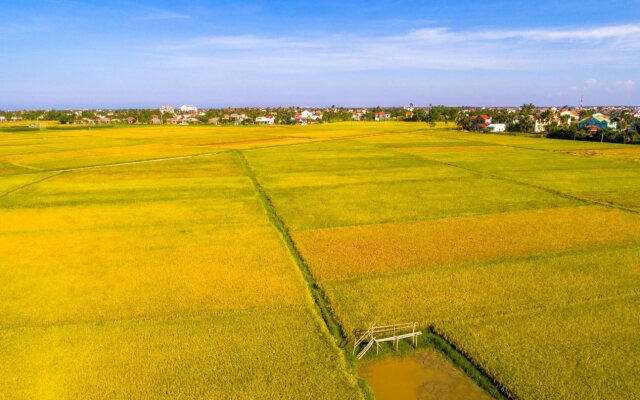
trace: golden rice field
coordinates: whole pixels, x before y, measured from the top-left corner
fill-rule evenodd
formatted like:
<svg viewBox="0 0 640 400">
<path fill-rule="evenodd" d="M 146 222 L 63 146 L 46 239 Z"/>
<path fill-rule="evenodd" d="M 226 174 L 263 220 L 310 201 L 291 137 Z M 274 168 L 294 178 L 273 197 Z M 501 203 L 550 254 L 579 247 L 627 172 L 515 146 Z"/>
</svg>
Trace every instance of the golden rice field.
<svg viewBox="0 0 640 400">
<path fill-rule="evenodd" d="M 243 173 L 236 154 L 214 151 L 208 146 L 193 146 L 192 141 L 237 141 L 243 134 L 232 131 L 220 137 L 201 129 L 174 130 L 141 128 L 89 131 L 19 133 L 0 135 L 0 254 L 0 399 L 208 398 L 362 398 L 355 379 L 316 312 L 302 276 L 266 216 L 249 179 Z M 118 163 L 207 153 L 208 155 L 131 164 Z"/>
<path fill-rule="evenodd" d="M 359 386 L 352 359 L 338 346 L 321 317 L 304 277 L 254 183 L 260 184 L 348 338 L 369 325 L 415 320 L 424 328 L 430 325 L 498 383 L 510 397 L 526 399 L 624 399 L 640 397 L 640 328 L 640 148 L 620 145 L 466 133 L 414 123 L 344 123 L 301 127 L 234 127 L 178 126 L 0 132 L 0 368 L 0 399 L 148 398 L 192 399 L 359 399 L 371 396 Z"/>
<path fill-rule="evenodd" d="M 465 133 L 417 126 L 413 131 L 278 148 L 248 150 L 246 154 L 326 296 L 345 331 L 350 335 L 371 325 L 414 320 L 439 332 L 500 384 L 505 392 L 514 397 L 529 399 L 603 398 L 624 399 L 640 396 L 640 381 L 635 377 L 640 364 L 640 331 L 636 322 L 640 297 L 640 149 L 618 145 Z"/>
</svg>

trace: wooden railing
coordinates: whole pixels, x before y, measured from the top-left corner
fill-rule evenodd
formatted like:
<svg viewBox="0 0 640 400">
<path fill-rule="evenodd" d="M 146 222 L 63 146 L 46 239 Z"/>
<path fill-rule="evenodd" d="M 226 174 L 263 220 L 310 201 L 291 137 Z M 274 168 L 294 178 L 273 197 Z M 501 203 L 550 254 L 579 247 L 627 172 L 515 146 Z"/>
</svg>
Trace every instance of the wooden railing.
<svg viewBox="0 0 640 400">
<path fill-rule="evenodd" d="M 397 352 L 398 348 L 399 340 L 411 338 L 414 347 L 417 347 L 417 337 L 423 333 L 416 329 L 418 325 L 414 322 L 412 323 L 405 323 L 381 326 L 372 326 L 359 337 L 354 344 L 353 352 L 354 356 L 360 345 L 366 341 L 368 342 L 357 355 L 358 359 L 362 358 L 371 348 L 375 343 L 377 355 L 380 347 L 379 343 L 393 341 Z"/>
</svg>

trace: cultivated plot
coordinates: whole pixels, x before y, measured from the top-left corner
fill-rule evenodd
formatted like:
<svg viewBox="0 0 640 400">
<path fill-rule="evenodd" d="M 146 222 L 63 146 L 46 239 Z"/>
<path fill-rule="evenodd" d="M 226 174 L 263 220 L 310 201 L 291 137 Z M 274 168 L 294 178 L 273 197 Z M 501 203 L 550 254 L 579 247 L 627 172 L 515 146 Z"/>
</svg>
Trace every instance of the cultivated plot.
<svg viewBox="0 0 640 400">
<path fill-rule="evenodd" d="M 237 152 L 241 152 L 300 253 L 348 338 L 374 323 L 418 321 L 423 328 L 431 326 L 518 398 L 632 398 L 640 396 L 636 375 L 640 353 L 637 319 L 640 278 L 639 156 L 634 148 L 618 145 L 466 133 L 408 123 L 347 123 L 297 127 L 149 127 L 22 132 L 0 135 L 0 336 L 0 398 L 362 398 L 353 370 L 327 331 L 301 273 L 256 193 Z"/>
<path fill-rule="evenodd" d="M 514 396 L 525 398 L 625 398 L 640 391 L 633 377 L 640 351 L 634 326 L 634 302 L 640 291 L 637 259 L 640 254 L 640 215 L 633 210 L 637 207 L 637 182 L 640 171 L 634 152 L 621 151 L 622 146 L 491 135 L 466 134 L 440 128 L 325 143 L 319 148 L 304 144 L 286 149 L 255 149 L 246 153 L 337 316 L 348 336 L 373 324 L 416 320 L 437 330 L 498 381 Z"/>
<path fill-rule="evenodd" d="M 267 218 L 249 179 L 245 177 L 235 154 L 225 154 L 49 173 L 36 172 L 2 177 L 0 204 L 0 281 L 0 397 L 8 399 L 47 398 L 65 399 L 84 398 L 361 398 L 357 383 L 316 312 L 301 275 Z M 80 149 L 79 161 L 73 161 L 73 150 L 65 150 L 65 158 L 29 155 L 29 165 L 59 168 L 75 164 L 90 165 L 107 161 L 98 155 L 97 160 Z M 134 145 L 109 152 L 128 152 L 127 161 L 169 155 L 150 153 Z M 137 130 L 124 130 L 134 136 Z M 108 161 L 123 161 L 119 156 Z"/>
</svg>

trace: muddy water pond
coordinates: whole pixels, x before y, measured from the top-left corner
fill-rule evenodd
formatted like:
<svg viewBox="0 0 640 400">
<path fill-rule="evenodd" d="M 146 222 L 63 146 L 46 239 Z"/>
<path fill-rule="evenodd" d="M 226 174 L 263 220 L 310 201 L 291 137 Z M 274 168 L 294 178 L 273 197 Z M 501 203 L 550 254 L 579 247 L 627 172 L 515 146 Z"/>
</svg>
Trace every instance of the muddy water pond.
<svg viewBox="0 0 640 400">
<path fill-rule="evenodd" d="M 367 380 L 373 391 L 377 400 L 441 400 L 450 399 L 463 400 L 470 399 L 488 400 L 492 398 L 472 380 L 457 369 L 441 354 L 433 349 L 426 349 L 406 357 L 387 357 L 364 364 L 360 369 L 360 375 Z"/>
</svg>

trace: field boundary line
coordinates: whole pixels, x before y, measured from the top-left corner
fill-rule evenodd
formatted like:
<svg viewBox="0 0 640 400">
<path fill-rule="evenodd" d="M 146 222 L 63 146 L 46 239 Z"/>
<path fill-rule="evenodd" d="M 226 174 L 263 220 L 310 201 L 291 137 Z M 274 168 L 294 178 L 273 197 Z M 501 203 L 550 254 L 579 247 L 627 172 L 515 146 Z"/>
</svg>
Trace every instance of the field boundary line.
<svg viewBox="0 0 640 400">
<path fill-rule="evenodd" d="M 434 325 L 430 325 L 425 330 L 425 338 L 432 347 L 436 349 L 467 376 L 471 379 L 487 393 L 495 399 L 501 400 L 512 399 L 517 400 L 518 396 L 510 389 L 495 379 L 471 357 L 465 352 L 461 350 L 458 346 L 447 339 L 446 335 L 440 333 Z"/>
<path fill-rule="evenodd" d="M 439 323 L 460 324 L 471 324 L 477 322 L 487 322 L 496 321 L 505 318 L 527 316 L 546 311 L 555 311 L 568 309 L 577 307 L 595 305 L 602 303 L 613 302 L 622 299 L 630 299 L 640 297 L 640 291 L 636 292 L 632 291 L 627 293 L 616 294 L 608 296 L 597 296 L 577 301 L 571 301 L 564 303 L 551 304 L 547 306 L 543 305 L 525 308 L 503 313 L 496 313 L 470 317 L 459 319 L 440 320 Z"/>
<path fill-rule="evenodd" d="M 451 220 L 467 218 L 480 218 L 495 215 L 523 213 L 551 210 L 557 210 L 569 208 L 582 208 L 591 207 L 594 205 L 588 204 L 583 205 L 571 205 L 552 207 L 525 209 L 514 211 L 481 213 L 475 214 L 469 214 L 461 216 L 449 216 L 430 218 L 422 218 L 410 219 L 367 222 L 314 228 L 302 228 L 295 230 L 299 233 L 345 229 L 361 227 L 369 227 L 375 225 L 391 225 L 414 224 L 425 223 L 442 220 Z"/>
<path fill-rule="evenodd" d="M 301 274 L 311 298 L 316 315 L 322 322 L 320 326 L 325 328 L 331 341 L 347 367 L 347 374 L 354 367 L 353 358 L 350 358 L 346 348 L 348 341 L 342 327 L 333 313 L 324 292 L 317 283 L 308 265 L 302 257 L 293 240 L 285 223 L 279 216 L 271 200 L 258 180 L 251 166 L 242 151 L 235 150 L 246 176 L 250 179 L 259 201 L 263 207 L 268 218 L 274 228 L 277 232 Z M 366 382 L 352 372 L 353 377 L 357 380 L 357 387 L 364 399 L 373 397 Z"/>
<path fill-rule="evenodd" d="M 575 200 L 590 205 L 597 205 L 614 209 L 616 209 L 636 214 L 640 214 L 640 210 L 633 209 L 612 203 L 604 202 L 579 196 L 543 186 L 518 180 L 494 173 L 462 166 L 455 164 L 446 162 L 423 156 L 416 156 L 424 159 L 444 165 L 468 171 L 479 175 L 531 188 L 537 189 L 566 199 Z"/>
<path fill-rule="evenodd" d="M 39 172 L 45 172 L 42 169 L 28 165 L 25 165 L 13 162 L 7 162 L 10 164 L 18 167 L 27 169 Z M 15 174 L 18 175 L 25 175 L 23 174 Z"/>
<path fill-rule="evenodd" d="M 502 143 L 487 142 L 480 140 L 476 140 L 458 137 L 452 137 L 452 139 L 469 143 L 480 143 L 523 150 L 539 151 L 544 152 L 555 154 L 559 154 L 563 153 L 568 150 L 559 150 L 540 148 L 536 148 L 524 146 L 504 144 Z M 483 135 L 490 135 L 496 137 L 513 137 L 517 138 L 524 136 L 514 135 L 505 135 L 493 133 L 487 133 Z M 558 139 L 543 137 L 523 137 L 525 138 L 529 138 L 545 140 L 552 140 L 567 141 L 564 139 Z M 436 138 L 442 138 L 442 137 L 427 133 L 418 133 L 421 135 L 428 136 Z M 474 135 L 472 132 L 462 132 L 467 133 Z M 583 148 L 578 150 L 584 150 Z"/>
<path fill-rule="evenodd" d="M 578 254 L 582 252 L 593 250 L 617 250 L 640 246 L 640 240 L 632 240 L 627 242 L 617 242 L 613 244 L 600 244 L 584 248 L 578 247 L 566 248 L 556 251 L 541 253 L 532 253 L 520 254 L 506 257 L 485 259 L 452 264 L 443 264 L 435 265 L 429 268 L 448 268 L 452 267 L 461 268 L 473 268 L 474 265 L 481 264 L 494 265 L 502 262 L 533 261 L 546 256 L 566 256 Z M 330 284 L 343 283 L 354 283 L 366 279 L 391 278 L 401 276 L 409 276 L 419 274 L 426 271 L 420 267 L 413 267 L 408 269 L 398 270 L 383 271 L 361 275 L 356 275 L 343 278 L 339 278 L 323 279 L 322 282 Z M 455 320 L 442 320 L 445 322 L 450 322 Z"/>
<path fill-rule="evenodd" d="M 640 210 L 637 210 L 612 203 L 604 202 L 579 196 L 574 194 L 563 192 L 562 191 L 531 183 L 518 180 L 493 173 L 487 173 L 483 171 L 478 171 L 471 169 L 467 169 L 470 171 L 475 171 L 481 174 L 497 179 L 520 185 L 545 191 L 552 194 L 565 198 L 579 201 L 586 204 L 595 205 L 616 209 L 636 214 L 640 214 Z M 457 166 L 457 167 L 466 169 L 467 168 Z"/>
<path fill-rule="evenodd" d="M 331 138 L 304 138 L 309 140 L 305 142 L 293 143 L 282 144 L 280 145 L 276 144 L 272 144 L 265 146 L 260 146 L 243 149 L 229 149 L 232 150 L 244 151 L 255 150 L 277 148 L 282 147 L 299 146 L 317 143 L 334 142 L 334 141 L 349 140 L 379 136 L 391 135 L 397 133 L 390 131 L 385 131 L 385 132 L 366 134 L 362 134 L 351 136 L 347 136 Z"/>
<path fill-rule="evenodd" d="M 450 181 L 452 178 L 425 178 L 423 179 L 419 178 L 401 179 L 403 178 L 384 180 L 386 181 L 368 181 L 350 182 L 334 184 L 308 185 L 301 185 L 278 188 L 282 190 L 291 190 L 303 188 L 335 188 L 371 185 L 393 183 L 418 183 L 423 182 L 430 183 L 428 182 Z M 381 171 L 379 170 L 381 169 L 372 168 L 368 169 L 363 169 L 360 171 L 372 173 Z M 323 172 L 327 170 L 308 170 L 304 173 L 312 173 Z M 302 229 L 297 229 L 300 231 L 309 230 L 307 227 Z M 310 228 L 313 229 L 325 229 L 323 228 Z M 376 222 L 366 224 L 376 224 Z"/>
<path fill-rule="evenodd" d="M 223 151 L 218 152 L 205 153 L 181 156 L 168 157 L 151 159 L 139 160 L 117 163 L 105 164 L 101 164 L 89 166 L 84 166 L 68 168 L 57 169 L 47 170 L 43 170 L 43 172 L 69 172 L 101 168 L 115 167 L 148 163 L 159 162 L 200 157 L 216 155 L 222 153 Z"/>
<path fill-rule="evenodd" d="M 327 327 L 339 346 L 347 342 L 346 337 L 341 326 L 331 311 L 326 297 L 313 276 L 309 267 L 302 257 L 290 234 L 289 230 L 277 213 L 273 203 L 258 180 L 253 170 L 245 156 L 241 151 L 236 151 L 246 175 L 251 181 L 269 220 L 281 237 L 285 244 L 287 249 L 293 257 L 296 264 L 300 270 L 307 285 L 314 301 Z"/>
<path fill-rule="evenodd" d="M 56 177 L 65 173 L 67 171 L 60 171 L 58 172 L 47 176 L 37 180 L 20 186 L 16 188 L 10 190 L 2 194 L 0 194 L 0 198 L 3 198 L 8 196 L 14 193 L 29 187 L 35 185 L 52 178 Z"/>
</svg>

